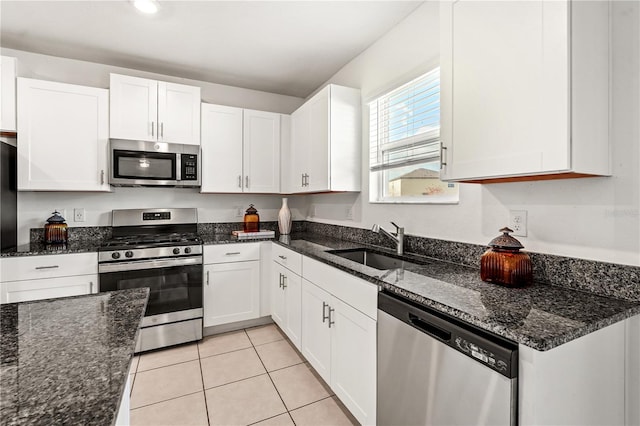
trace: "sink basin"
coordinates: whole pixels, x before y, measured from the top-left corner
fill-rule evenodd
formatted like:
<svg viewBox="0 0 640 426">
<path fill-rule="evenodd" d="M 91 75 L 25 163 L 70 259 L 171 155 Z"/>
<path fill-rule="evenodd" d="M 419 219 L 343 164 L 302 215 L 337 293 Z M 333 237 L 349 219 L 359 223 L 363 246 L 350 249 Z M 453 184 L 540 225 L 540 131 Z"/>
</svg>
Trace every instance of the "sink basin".
<svg viewBox="0 0 640 426">
<path fill-rule="evenodd" d="M 400 259 L 376 252 L 363 248 L 357 248 L 355 249 L 329 250 L 327 253 L 333 254 L 370 267 L 380 270 L 386 270 L 399 268 L 403 266 L 404 261 Z"/>
</svg>

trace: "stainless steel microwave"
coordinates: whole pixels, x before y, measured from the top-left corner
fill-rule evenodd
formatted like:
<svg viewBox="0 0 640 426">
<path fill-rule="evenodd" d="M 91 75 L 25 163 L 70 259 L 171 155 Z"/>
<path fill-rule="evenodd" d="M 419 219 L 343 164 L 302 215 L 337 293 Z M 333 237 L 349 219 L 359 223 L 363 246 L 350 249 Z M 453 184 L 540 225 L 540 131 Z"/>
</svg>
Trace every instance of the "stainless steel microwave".
<svg viewBox="0 0 640 426">
<path fill-rule="evenodd" d="M 110 145 L 111 170 L 109 183 L 114 186 L 158 186 L 181 187 L 199 187 L 201 183 L 201 168 L 200 147 L 196 145 L 187 145 L 129 140 L 111 139 Z"/>
</svg>

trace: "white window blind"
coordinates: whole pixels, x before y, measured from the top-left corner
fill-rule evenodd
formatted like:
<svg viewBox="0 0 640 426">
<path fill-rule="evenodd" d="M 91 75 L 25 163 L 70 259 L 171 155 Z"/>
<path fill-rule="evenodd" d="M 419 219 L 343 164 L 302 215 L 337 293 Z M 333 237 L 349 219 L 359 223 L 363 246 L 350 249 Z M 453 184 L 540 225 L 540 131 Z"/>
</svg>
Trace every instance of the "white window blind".
<svg viewBox="0 0 640 426">
<path fill-rule="evenodd" d="M 440 156 L 440 69 L 436 69 L 380 97 L 369 104 L 370 112 L 370 163 L 371 171 L 380 171 L 438 160 Z"/>
</svg>

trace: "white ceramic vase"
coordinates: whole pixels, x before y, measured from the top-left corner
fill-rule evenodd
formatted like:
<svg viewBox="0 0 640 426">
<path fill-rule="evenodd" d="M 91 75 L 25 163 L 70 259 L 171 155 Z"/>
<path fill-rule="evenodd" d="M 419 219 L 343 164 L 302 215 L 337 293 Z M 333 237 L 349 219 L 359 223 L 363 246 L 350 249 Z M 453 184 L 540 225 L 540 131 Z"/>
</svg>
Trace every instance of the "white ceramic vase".
<svg viewBox="0 0 640 426">
<path fill-rule="evenodd" d="M 290 234 L 292 226 L 291 212 L 288 206 L 288 198 L 283 198 L 283 203 L 278 215 L 278 223 L 279 231 L 281 235 L 286 235 Z"/>
</svg>

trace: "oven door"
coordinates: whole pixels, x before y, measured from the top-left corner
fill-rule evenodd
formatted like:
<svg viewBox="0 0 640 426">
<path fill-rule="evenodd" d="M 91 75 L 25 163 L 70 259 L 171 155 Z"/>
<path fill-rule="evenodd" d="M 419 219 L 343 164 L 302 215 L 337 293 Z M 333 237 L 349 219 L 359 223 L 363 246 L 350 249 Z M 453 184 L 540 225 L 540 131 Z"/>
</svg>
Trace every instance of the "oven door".
<svg viewBox="0 0 640 426">
<path fill-rule="evenodd" d="M 159 259 L 99 264 L 99 291 L 104 292 L 135 288 L 149 287 L 150 292 L 144 319 L 142 323 L 142 327 L 202 317 L 203 297 L 203 273 L 202 256 L 173 259 Z"/>
<path fill-rule="evenodd" d="M 111 185 L 162 185 L 175 186 L 178 182 L 179 176 L 177 175 L 179 154 L 167 152 L 153 152 L 130 150 L 112 149 L 112 175 L 110 181 Z"/>
</svg>

